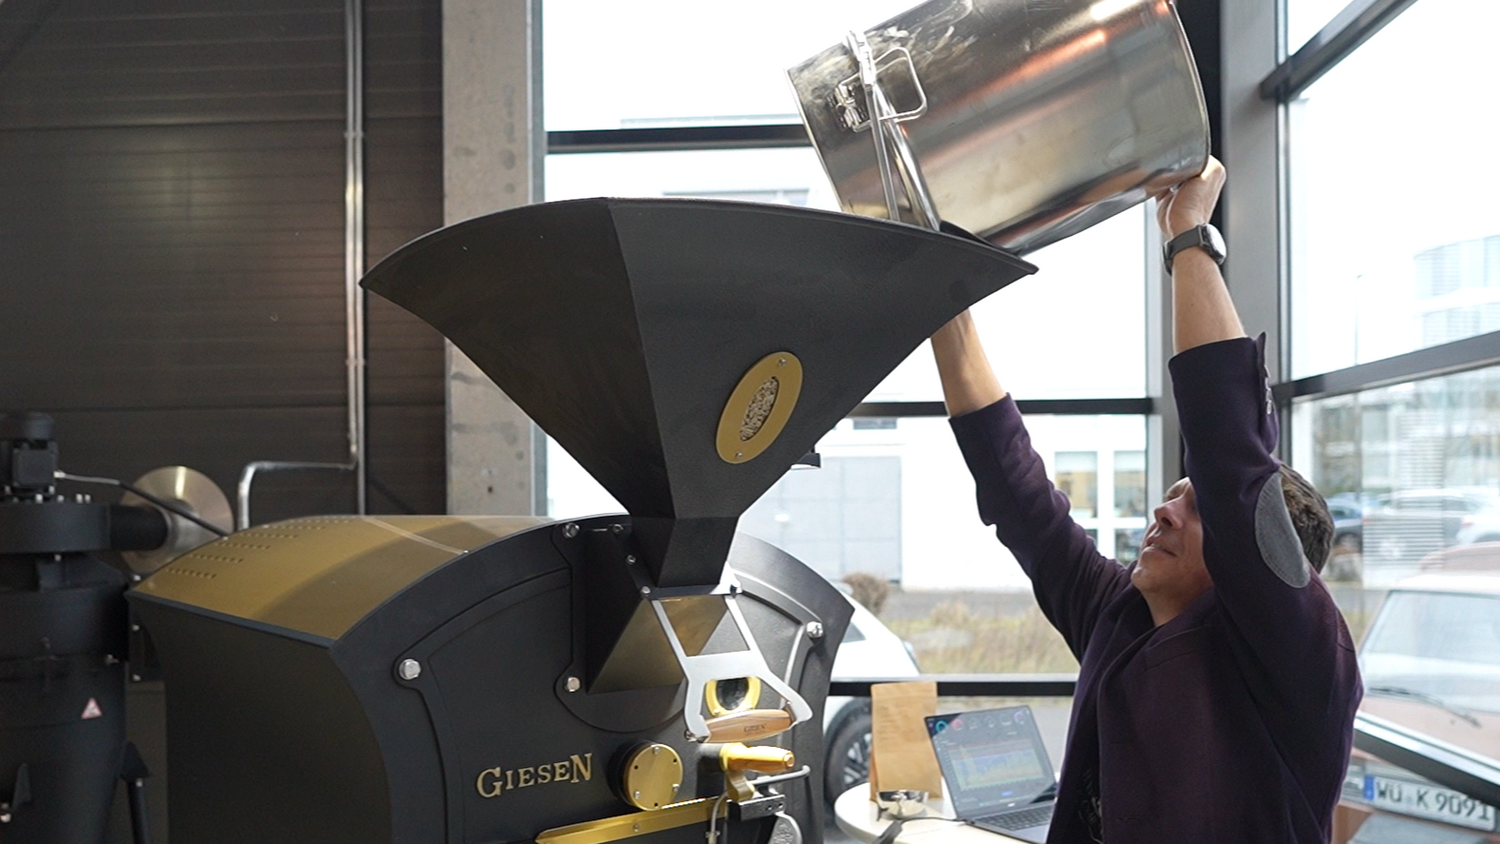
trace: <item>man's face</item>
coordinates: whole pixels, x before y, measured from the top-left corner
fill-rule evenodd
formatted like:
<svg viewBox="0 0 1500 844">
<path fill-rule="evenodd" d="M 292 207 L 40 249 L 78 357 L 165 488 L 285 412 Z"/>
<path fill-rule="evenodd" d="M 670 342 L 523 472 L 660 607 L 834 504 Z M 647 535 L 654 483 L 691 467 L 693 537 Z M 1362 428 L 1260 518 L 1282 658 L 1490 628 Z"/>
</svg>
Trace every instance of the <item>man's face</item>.
<svg viewBox="0 0 1500 844">
<path fill-rule="evenodd" d="M 1131 571 L 1131 581 L 1143 595 L 1149 598 L 1160 598 L 1185 603 L 1189 602 L 1213 585 L 1204 562 L 1202 524 L 1196 506 L 1195 494 L 1188 480 L 1183 478 L 1169 489 L 1163 502 L 1154 511 L 1154 520 L 1145 535 L 1138 559 Z"/>
</svg>

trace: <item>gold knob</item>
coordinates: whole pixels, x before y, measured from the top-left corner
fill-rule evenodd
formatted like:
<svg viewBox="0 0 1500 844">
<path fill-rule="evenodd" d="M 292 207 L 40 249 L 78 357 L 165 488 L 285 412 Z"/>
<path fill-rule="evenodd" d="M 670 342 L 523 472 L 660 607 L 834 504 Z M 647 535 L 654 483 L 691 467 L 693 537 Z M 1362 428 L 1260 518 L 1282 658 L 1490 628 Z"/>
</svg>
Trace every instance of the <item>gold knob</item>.
<svg viewBox="0 0 1500 844">
<path fill-rule="evenodd" d="M 726 771 L 742 771 L 751 770 L 764 773 L 777 773 L 791 770 L 796 764 L 795 754 L 791 750 L 773 746 L 748 746 L 737 742 L 724 745 L 720 751 L 721 766 Z"/>
<path fill-rule="evenodd" d="M 639 809 L 652 811 L 675 802 L 682 783 L 683 768 L 680 756 L 671 746 L 658 743 L 642 745 L 629 753 L 624 762 L 622 773 L 621 791 L 627 802 Z"/>
</svg>

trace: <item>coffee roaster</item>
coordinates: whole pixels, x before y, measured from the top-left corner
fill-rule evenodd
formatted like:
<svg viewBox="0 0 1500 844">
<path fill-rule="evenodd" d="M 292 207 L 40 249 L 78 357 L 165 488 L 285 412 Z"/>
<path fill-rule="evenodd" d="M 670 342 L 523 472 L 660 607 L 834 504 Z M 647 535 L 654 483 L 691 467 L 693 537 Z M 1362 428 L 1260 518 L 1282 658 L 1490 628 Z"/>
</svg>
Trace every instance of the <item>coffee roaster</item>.
<svg viewBox="0 0 1500 844">
<path fill-rule="evenodd" d="M 363 284 L 426 319 L 464 351 L 625 506 L 627 513 L 559 521 L 530 517 L 336 517 L 299 519 L 245 530 L 187 553 L 148 578 L 128 596 L 160 661 L 166 692 L 171 840 L 176 844 L 231 842 L 536 842 L 578 844 L 633 839 L 665 844 L 792 842 L 821 835 L 821 713 L 830 666 L 851 610 L 834 587 L 782 551 L 734 531 L 739 516 L 910 352 L 950 317 L 1033 268 L 975 238 L 840 214 L 746 203 L 601 199 L 530 206 L 461 222 L 410 243 L 372 269 Z"/>
</svg>

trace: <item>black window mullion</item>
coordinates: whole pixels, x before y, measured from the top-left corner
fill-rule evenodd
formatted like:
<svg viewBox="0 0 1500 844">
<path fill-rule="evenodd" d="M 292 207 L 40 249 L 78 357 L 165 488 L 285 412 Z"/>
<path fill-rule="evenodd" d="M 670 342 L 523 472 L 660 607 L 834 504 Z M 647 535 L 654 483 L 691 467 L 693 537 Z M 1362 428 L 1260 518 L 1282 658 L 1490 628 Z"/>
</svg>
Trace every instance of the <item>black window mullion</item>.
<svg viewBox="0 0 1500 844">
<path fill-rule="evenodd" d="M 1330 397 L 1402 383 L 1417 381 L 1500 364 L 1500 330 L 1422 349 L 1373 362 L 1278 384 L 1273 387 L 1273 393 L 1283 407 L 1293 399 Z"/>
<path fill-rule="evenodd" d="M 800 123 L 745 125 L 669 127 L 548 131 L 548 154 L 569 154 L 763 148 L 810 147 L 806 129 Z"/>
<path fill-rule="evenodd" d="M 1150 398 L 1115 398 L 1111 399 L 1064 399 L 1016 400 L 1017 408 L 1025 415 L 1089 416 L 1100 415 L 1149 415 L 1155 412 L 1155 401 Z M 913 402 L 863 402 L 849 413 L 848 418 L 880 418 L 947 417 L 947 412 L 943 402 Z"/>
<path fill-rule="evenodd" d="M 1284 103 L 1296 98 L 1308 87 L 1386 25 L 1417 0 L 1353 0 L 1328 24 L 1262 81 L 1260 91 L 1261 98 Z"/>
</svg>

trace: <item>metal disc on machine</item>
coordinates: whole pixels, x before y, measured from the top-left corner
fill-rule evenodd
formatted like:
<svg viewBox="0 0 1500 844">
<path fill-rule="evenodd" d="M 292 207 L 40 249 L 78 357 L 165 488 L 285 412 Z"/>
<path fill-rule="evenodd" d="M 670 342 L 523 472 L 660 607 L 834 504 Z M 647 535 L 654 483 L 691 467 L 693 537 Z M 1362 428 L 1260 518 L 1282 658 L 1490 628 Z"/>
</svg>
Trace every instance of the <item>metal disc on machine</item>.
<svg viewBox="0 0 1500 844">
<path fill-rule="evenodd" d="M 187 511 L 226 532 L 233 531 L 233 515 L 226 495 L 214 481 L 199 471 L 183 466 L 168 466 L 154 469 L 137 479 L 133 485 L 148 494 Z M 128 491 L 119 502 L 126 505 L 154 507 L 164 513 L 168 524 L 168 540 L 160 547 L 154 550 L 121 552 L 122 557 L 133 571 L 141 575 L 149 574 L 176 557 L 217 538 L 213 532 L 177 514 L 164 509 L 134 493 Z"/>
</svg>

